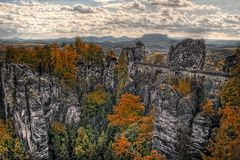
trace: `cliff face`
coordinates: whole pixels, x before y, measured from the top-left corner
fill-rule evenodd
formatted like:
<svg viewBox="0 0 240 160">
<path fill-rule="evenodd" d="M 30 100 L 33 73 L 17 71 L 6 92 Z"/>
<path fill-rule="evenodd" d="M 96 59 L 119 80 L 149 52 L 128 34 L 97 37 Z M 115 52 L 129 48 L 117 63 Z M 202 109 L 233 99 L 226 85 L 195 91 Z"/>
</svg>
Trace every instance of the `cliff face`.
<svg viewBox="0 0 240 160">
<path fill-rule="evenodd" d="M 218 119 L 202 111 L 200 106 L 207 100 L 212 100 L 216 108 L 221 107 L 219 99 L 219 89 L 228 77 L 223 73 L 207 72 L 204 68 L 205 58 L 206 54 L 204 42 L 200 41 L 188 40 L 170 49 L 168 66 L 163 66 L 146 64 L 142 62 L 146 52 L 143 45 L 139 43 L 136 48 L 128 48 L 123 50 L 122 54 L 127 54 L 128 60 L 128 75 L 129 79 L 125 91 L 135 93 L 139 95 L 144 103 L 146 113 L 155 107 L 155 115 L 153 147 L 157 150 L 171 160 L 182 159 L 201 159 L 201 153 L 206 151 L 206 145 L 212 131 L 218 124 Z M 97 84 L 102 84 L 110 93 L 115 94 L 116 83 L 114 72 L 114 65 L 115 61 L 106 61 L 101 65 L 94 65 L 90 66 L 84 65 L 78 67 L 78 79 L 76 87 L 70 90 L 61 86 L 59 81 L 51 76 L 47 75 L 40 76 L 25 65 L 8 64 L 2 63 L 0 71 L 0 117 L 3 118 L 13 117 L 15 127 L 16 131 L 33 159 L 49 158 L 48 147 L 48 129 L 51 122 L 56 120 L 70 124 L 75 123 L 81 123 L 79 118 L 81 106 L 81 99 L 84 94 L 95 88 Z M 172 85 L 180 79 L 190 79 L 192 82 L 192 90 L 187 95 L 183 95 Z"/>
<path fill-rule="evenodd" d="M 201 153 L 206 151 L 206 145 L 212 131 L 218 124 L 217 117 L 212 117 L 201 110 L 201 105 L 208 100 L 212 100 L 216 108 L 220 106 L 219 95 L 219 90 L 227 78 L 227 77 L 219 75 L 219 76 L 201 73 L 194 73 L 186 71 L 180 72 L 171 71 L 169 68 L 161 68 L 157 66 L 151 66 L 140 63 L 135 63 L 132 68 L 131 73 L 131 84 L 128 89 L 133 92 L 141 95 L 147 110 L 151 110 L 154 106 L 156 110 L 155 115 L 155 127 L 153 143 L 154 148 L 166 155 L 168 159 L 178 159 L 182 156 L 186 157 L 186 155 L 180 155 L 180 153 L 185 152 L 180 150 L 181 148 L 185 148 L 187 154 L 190 159 L 201 159 Z M 185 95 L 180 94 L 178 90 L 173 87 L 173 83 L 179 79 L 190 79 L 192 80 L 193 86 L 192 90 L 189 94 Z"/>
<path fill-rule="evenodd" d="M 170 50 L 169 57 L 169 66 L 151 65 L 140 62 L 134 62 L 129 72 L 130 74 L 130 85 L 125 89 L 140 95 L 146 107 L 146 113 L 155 106 L 155 115 L 153 147 L 161 153 L 165 154 L 168 159 L 172 160 L 181 159 L 201 159 L 201 154 L 205 152 L 207 143 L 212 132 L 218 125 L 218 117 L 205 113 L 201 107 L 207 100 L 212 100 L 215 108 L 221 107 L 219 95 L 219 91 L 224 82 L 227 80 L 227 74 L 222 72 L 218 73 L 214 72 L 208 72 L 204 71 L 204 62 L 206 54 L 204 42 L 202 41 L 187 40 Z M 192 84 L 192 90 L 186 95 L 181 94 L 174 86 L 176 81 L 190 79 Z M 186 46 L 186 42 L 195 46 L 190 49 Z M 179 63 L 181 55 L 183 58 Z"/>
<path fill-rule="evenodd" d="M 48 130 L 50 123 L 54 120 L 56 120 L 70 124 L 79 122 L 80 109 L 81 105 L 81 96 L 86 93 L 97 84 L 101 84 L 110 91 L 114 90 L 113 67 L 113 62 L 106 63 L 101 66 L 79 66 L 78 78 L 78 82 L 75 89 L 69 89 L 61 86 L 58 80 L 48 75 L 40 76 L 25 65 L 7 64 L 1 64 L 1 96 L 0 100 L 1 104 L 0 109 L 2 118 L 13 118 L 16 131 L 29 152 L 32 159 L 48 158 Z"/>
</svg>

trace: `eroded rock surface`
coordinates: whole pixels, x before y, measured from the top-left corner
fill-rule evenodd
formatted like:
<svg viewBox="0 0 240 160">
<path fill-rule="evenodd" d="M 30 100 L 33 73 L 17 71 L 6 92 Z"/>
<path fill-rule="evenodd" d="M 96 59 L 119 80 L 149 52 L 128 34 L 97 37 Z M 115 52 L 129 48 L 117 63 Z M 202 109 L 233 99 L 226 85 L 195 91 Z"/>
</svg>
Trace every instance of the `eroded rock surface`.
<svg viewBox="0 0 240 160">
<path fill-rule="evenodd" d="M 218 124 L 218 117 L 212 117 L 212 115 L 206 114 L 201 107 L 207 100 L 213 100 L 215 109 L 221 107 L 219 96 L 219 91 L 221 87 L 227 79 L 227 76 L 221 71 L 219 74 L 216 70 L 216 73 L 206 72 L 202 70 L 204 65 L 206 54 L 204 40 L 194 40 L 188 39 L 174 47 L 170 48 L 169 55 L 169 66 L 151 65 L 140 62 L 135 62 L 129 71 L 130 75 L 131 85 L 128 86 L 128 90 L 136 94 L 140 95 L 145 105 L 147 111 L 154 107 L 156 108 L 154 129 L 153 148 L 165 155 L 169 160 L 192 159 L 201 159 L 202 153 L 206 152 L 206 149 L 210 135 L 214 129 Z M 187 95 L 183 95 L 173 86 L 180 79 L 190 79 L 192 83 L 192 89 Z"/>
<path fill-rule="evenodd" d="M 183 41 L 175 46 L 171 46 L 169 50 L 168 56 L 169 60 L 169 65 L 173 70 L 186 69 L 193 69 L 200 70 L 203 68 L 205 59 L 206 52 L 205 49 L 206 48 L 205 45 L 204 40 L 199 40 L 187 39 Z"/>
<path fill-rule="evenodd" d="M 80 120 L 81 95 L 88 92 L 98 84 L 102 84 L 108 91 L 113 91 L 115 86 L 114 82 L 113 67 L 114 62 L 110 62 L 110 64 L 105 63 L 99 66 L 79 66 L 78 73 L 78 82 L 75 88 L 70 90 L 66 87 L 63 87 L 57 79 L 47 75 L 40 76 L 26 65 L 9 64 L 1 63 L 1 97 L 0 99 L 1 105 L 0 109 L 4 111 L 0 114 L 2 118 L 13 118 L 16 131 L 24 144 L 32 159 L 49 159 L 48 144 L 48 130 L 52 121 L 57 120 L 69 124 L 78 123 Z"/>
</svg>

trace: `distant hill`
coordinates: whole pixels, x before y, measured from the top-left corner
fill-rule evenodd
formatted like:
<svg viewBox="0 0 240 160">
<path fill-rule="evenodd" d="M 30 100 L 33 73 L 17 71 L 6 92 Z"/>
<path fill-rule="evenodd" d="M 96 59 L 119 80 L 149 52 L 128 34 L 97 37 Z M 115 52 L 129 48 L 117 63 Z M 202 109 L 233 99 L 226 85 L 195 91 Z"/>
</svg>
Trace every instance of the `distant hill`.
<svg viewBox="0 0 240 160">
<path fill-rule="evenodd" d="M 130 38 L 126 36 L 118 37 L 117 38 L 112 36 L 97 37 L 89 36 L 90 37 L 85 37 L 81 38 L 85 41 L 90 42 L 120 42 L 131 41 L 135 39 L 136 38 Z"/>
<path fill-rule="evenodd" d="M 119 53 L 123 47 L 130 47 L 135 45 L 136 41 L 140 40 L 143 41 L 147 49 L 148 50 L 153 52 L 156 51 L 167 52 L 170 46 L 176 44 L 184 39 L 185 38 L 170 38 L 166 35 L 162 34 L 144 34 L 142 37 L 138 38 L 131 38 L 126 36 L 118 37 L 109 36 L 99 37 L 90 36 L 86 37 L 81 37 L 83 41 L 88 42 L 93 42 L 98 44 L 102 46 L 105 50 L 109 50 L 111 49 L 115 51 L 115 52 L 119 54 Z M 60 45 L 74 43 L 76 37 L 72 37 L 74 38 L 70 38 L 48 39 L 21 39 L 17 38 L 7 39 L 0 39 L 0 44 L 6 45 L 4 44 L 26 45 L 30 45 L 28 46 L 39 44 L 43 44 L 41 45 L 56 43 Z M 213 48 L 234 47 L 240 46 L 240 41 L 234 40 L 206 40 L 207 47 L 211 49 Z"/>
<path fill-rule="evenodd" d="M 144 42 L 151 42 L 166 41 L 170 42 L 174 41 L 167 36 L 168 35 L 158 34 L 147 34 L 143 35 L 140 39 Z"/>
<path fill-rule="evenodd" d="M 73 43 L 75 41 L 76 37 L 72 37 L 74 38 L 68 38 L 50 39 L 21 39 L 17 38 L 7 39 L 0 39 L 0 43 L 10 44 L 19 43 L 36 43 L 41 44 L 58 43 L 58 44 L 65 43 Z M 131 41 L 135 39 L 136 38 L 130 38 L 125 36 L 119 37 L 108 36 L 100 37 L 89 36 L 87 37 L 81 37 L 82 40 L 88 42 L 113 42 L 111 43 L 118 42 Z"/>
<path fill-rule="evenodd" d="M 145 45 L 149 50 L 154 51 L 162 50 L 166 50 L 172 45 L 176 44 L 178 41 L 171 39 L 166 35 L 160 34 L 147 34 L 143 35 L 140 39 L 142 41 L 143 41 Z"/>
</svg>

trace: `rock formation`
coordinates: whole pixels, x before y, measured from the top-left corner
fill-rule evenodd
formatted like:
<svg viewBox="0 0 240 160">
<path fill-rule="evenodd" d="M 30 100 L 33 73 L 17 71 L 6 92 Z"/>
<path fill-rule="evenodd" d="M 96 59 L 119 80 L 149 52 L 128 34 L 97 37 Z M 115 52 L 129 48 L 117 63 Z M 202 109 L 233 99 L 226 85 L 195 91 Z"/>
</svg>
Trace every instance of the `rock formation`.
<svg viewBox="0 0 240 160">
<path fill-rule="evenodd" d="M 173 70 L 186 69 L 193 69 L 200 70 L 203 68 L 206 54 L 204 40 L 197 40 L 187 39 L 183 41 L 175 46 L 171 46 L 169 50 L 168 57 L 169 55 L 169 65 Z"/>
<path fill-rule="evenodd" d="M 81 113 L 79 112 L 81 95 L 88 92 L 98 84 L 101 84 L 110 91 L 114 90 L 113 66 L 114 60 L 108 64 L 107 62 L 100 66 L 79 66 L 78 71 L 78 76 L 79 82 L 76 88 L 72 90 L 62 87 L 57 79 L 47 75 L 39 76 L 39 74 L 35 72 L 25 65 L 1 63 L 1 67 L 0 71 L 1 75 L 0 83 L 1 91 L 0 104 L 1 117 L 3 118 L 13 117 L 15 128 L 16 131 L 26 147 L 32 159 L 48 159 L 49 155 L 48 150 L 48 129 L 52 121 L 56 120 L 70 124 L 79 122 L 79 116 Z"/>
<path fill-rule="evenodd" d="M 201 105 L 208 100 L 212 100 L 214 102 L 215 108 L 221 107 L 219 100 L 219 90 L 226 80 L 227 78 L 227 74 L 202 71 L 206 55 L 204 40 L 194 40 L 188 39 L 174 47 L 170 48 L 169 55 L 169 66 L 151 65 L 140 62 L 134 62 L 129 72 L 130 74 L 130 79 L 132 83 L 128 86 L 128 90 L 134 93 L 139 94 L 144 102 L 147 111 L 151 108 L 156 107 L 155 117 L 153 147 L 161 153 L 166 155 L 167 159 L 173 160 L 180 159 L 201 159 L 201 154 L 205 152 L 208 141 L 213 129 L 218 125 L 218 118 L 207 114 L 201 109 Z M 174 83 L 181 79 L 190 79 L 192 83 L 192 91 L 186 95 L 182 95 L 174 86 Z"/>
<path fill-rule="evenodd" d="M 132 92 L 139 95 L 144 103 L 146 113 L 154 108 L 156 109 L 155 116 L 153 144 L 154 148 L 171 160 L 181 159 L 186 156 L 190 159 L 201 159 L 201 154 L 206 151 L 206 145 L 212 131 L 217 124 L 217 118 L 204 113 L 201 109 L 201 105 L 207 100 L 211 99 L 214 103 L 216 107 L 220 107 L 218 92 L 221 87 L 227 78 L 226 74 L 213 73 L 202 70 L 204 65 L 206 54 L 204 41 L 187 39 L 180 43 L 175 47 L 171 47 L 169 51 L 169 62 L 168 66 L 164 66 L 152 65 L 143 63 L 146 52 L 143 43 L 138 42 L 134 48 L 124 48 L 122 54 L 128 55 L 128 73 L 129 80 L 128 84 L 125 88 L 125 92 Z M 78 82 L 76 88 L 72 90 L 62 87 L 56 78 L 46 75 L 41 76 L 25 65 L 21 65 L 1 63 L 0 74 L 0 117 L 13 117 L 16 131 L 29 152 L 32 159 L 46 159 L 49 157 L 48 148 L 48 129 L 51 122 L 55 120 L 67 123 L 78 123 L 79 119 L 82 95 L 88 92 L 98 84 L 102 84 L 110 93 L 115 94 L 116 81 L 114 77 L 114 66 L 115 61 L 107 60 L 102 65 L 90 66 L 79 65 L 78 70 Z M 187 95 L 183 95 L 174 87 L 174 83 L 180 79 L 190 79 L 192 82 L 192 89 Z"/>
<path fill-rule="evenodd" d="M 136 42 L 136 47 L 129 48 L 125 48 L 123 49 L 121 54 L 127 54 L 128 56 L 128 61 L 130 62 L 139 61 L 143 61 L 146 55 L 145 46 L 143 42 L 139 41 Z"/>
</svg>

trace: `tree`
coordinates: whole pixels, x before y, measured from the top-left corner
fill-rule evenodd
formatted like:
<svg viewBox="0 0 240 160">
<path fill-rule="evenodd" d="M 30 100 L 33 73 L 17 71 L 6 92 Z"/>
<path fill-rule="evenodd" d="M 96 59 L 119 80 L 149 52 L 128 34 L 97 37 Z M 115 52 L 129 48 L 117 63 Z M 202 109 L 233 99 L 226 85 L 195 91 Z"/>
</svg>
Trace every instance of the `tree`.
<svg viewBox="0 0 240 160">
<path fill-rule="evenodd" d="M 104 88 L 100 85 L 97 85 L 95 90 L 89 93 L 84 95 L 82 100 L 83 103 L 81 111 L 81 129 L 79 129 L 78 140 L 76 148 L 75 147 L 79 159 L 95 159 L 93 160 L 102 159 L 112 159 L 113 157 L 112 150 L 111 152 L 111 147 L 112 129 L 108 128 L 107 123 L 107 118 L 106 120 L 107 114 L 111 113 L 112 107 L 112 103 L 111 99 L 110 94 L 106 92 Z M 86 142 L 81 141 L 79 137 L 83 137 L 83 134 L 85 135 L 84 137 L 86 137 L 86 141 L 88 141 L 89 147 L 93 147 L 94 152 L 92 152 L 89 156 L 87 151 L 83 152 L 84 148 L 80 147 Z"/>
<path fill-rule="evenodd" d="M 128 153 L 130 150 L 131 144 L 128 140 L 123 134 L 121 137 L 115 139 L 115 141 L 113 145 L 112 144 L 112 148 L 116 155 L 121 157 L 125 157 L 129 156 L 130 153 Z"/>
<path fill-rule="evenodd" d="M 109 124 L 110 127 L 115 127 L 119 128 L 119 133 L 115 137 L 114 143 L 112 144 L 112 148 L 116 155 L 117 156 L 124 159 L 141 159 L 146 156 L 151 154 L 152 146 L 152 142 L 151 144 L 152 139 L 153 127 L 153 113 L 149 113 L 148 115 L 144 115 L 144 105 L 140 102 L 140 98 L 131 94 L 126 93 L 121 96 L 120 100 L 113 109 L 113 114 L 108 116 Z"/>
<path fill-rule="evenodd" d="M 191 81 L 190 80 L 182 79 L 178 81 L 178 83 L 174 85 L 174 88 L 184 96 L 185 96 L 191 92 L 192 88 Z"/>
<path fill-rule="evenodd" d="M 84 52 L 83 57 L 83 62 L 87 64 L 93 65 L 93 64 L 97 65 L 101 65 L 102 63 L 102 61 L 104 57 L 104 53 L 101 47 L 97 45 L 93 44 L 95 43 L 92 43 L 88 44 L 86 48 L 86 52 Z"/>
<path fill-rule="evenodd" d="M 235 60 L 236 62 L 235 66 L 233 66 L 230 70 L 230 75 L 233 77 L 239 77 L 240 75 L 240 48 L 237 48 L 235 52 Z"/>
<path fill-rule="evenodd" d="M 238 50 L 237 52 L 236 61 L 237 61 L 236 65 L 232 68 L 230 72 L 231 76 L 227 81 L 225 85 L 222 87 L 221 92 L 221 100 L 223 107 L 219 112 L 219 116 L 221 117 L 220 122 L 220 126 L 212 137 L 210 142 L 208 148 L 209 153 L 203 157 L 206 160 L 216 160 L 214 159 L 223 160 L 227 159 L 231 160 L 235 160 L 240 159 L 240 152 L 239 154 L 240 148 L 240 80 L 239 75 L 240 53 Z"/>
<path fill-rule="evenodd" d="M 109 145 L 107 141 L 107 136 L 103 131 L 100 135 L 96 135 L 91 129 L 86 129 L 82 127 L 80 127 L 77 132 L 77 137 L 75 145 L 74 152 L 76 156 L 77 159 L 87 159 L 85 160 L 92 159 L 96 160 L 107 159 L 113 159 L 111 151 L 109 147 L 108 148 Z"/>
<path fill-rule="evenodd" d="M 210 115 L 215 115 L 218 113 L 216 112 L 218 111 L 214 110 L 213 106 L 214 107 L 213 101 L 212 100 L 208 100 L 207 102 L 203 104 L 202 108 L 204 112 Z"/>
<path fill-rule="evenodd" d="M 164 58 L 162 54 L 155 54 L 154 57 L 153 63 L 156 64 L 161 64 L 163 62 Z"/>
<path fill-rule="evenodd" d="M 238 77 L 233 77 L 229 79 L 228 79 L 224 86 L 222 87 L 221 92 L 221 101 L 224 106 L 236 106 L 240 104 L 240 78 Z"/>
<path fill-rule="evenodd" d="M 49 137 L 50 137 L 50 141 L 51 147 L 50 149 L 52 153 L 52 158 L 55 159 L 60 159 L 67 160 L 69 157 L 69 139 L 66 126 L 63 124 L 57 121 L 54 121 L 51 125 Z"/>
<path fill-rule="evenodd" d="M 96 90 L 94 92 L 90 92 L 90 93 L 84 96 L 85 102 L 90 105 L 100 106 L 103 105 L 108 102 L 109 98 L 109 94 L 105 92 L 103 87 L 101 85 L 97 85 Z"/>
<path fill-rule="evenodd" d="M 82 41 L 80 37 L 76 37 L 75 44 L 76 53 L 78 54 L 78 59 L 79 57 L 78 61 L 81 60 L 79 61 L 83 61 L 83 57 L 86 53 L 87 45 L 86 43 Z"/>
<path fill-rule="evenodd" d="M 8 46 L 6 49 L 6 53 L 4 55 L 4 60 L 8 63 L 13 62 L 13 60 L 17 50 L 16 48 L 12 46 Z"/>
<path fill-rule="evenodd" d="M 81 126 L 85 128 L 94 128 L 94 130 L 96 130 L 95 134 L 99 134 L 104 130 L 106 130 L 107 126 L 107 122 L 106 115 L 110 113 L 111 109 L 112 102 L 110 98 L 110 94 L 106 92 L 105 92 L 104 88 L 100 85 L 97 85 L 96 90 L 87 94 L 86 93 L 83 97 L 83 102 L 81 118 Z M 95 125 L 98 124 L 98 126 Z"/>
<path fill-rule="evenodd" d="M 14 136 L 9 129 L 10 127 L 6 124 L 5 124 L 3 120 L 0 120 L 0 155 L 0 159 L 28 159 L 28 157 L 25 152 L 19 139 L 20 138 L 14 137 Z"/>
<path fill-rule="evenodd" d="M 117 60 L 115 53 L 111 50 L 107 52 L 106 56 L 107 60 L 108 58 L 111 59 Z"/>
<path fill-rule="evenodd" d="M 77 134 L 76 144 L 75 149 L 75 154 L 78 159 L 88 159 L 92 160 L 93 158 L 94 153 L 96 145 L 96 144 L 93 140 L 93 134 L 88 130 L 83 129 L 85 128 L 79 128 Z"/>
<path fill-rule="evenodd" d="M 52 71 L 51 66 L 53 65 L 52 62 L 51 48 L 48 46 L 43 46 L 45 47 L 39 46 L 35 46 L 33 49 L 34 57 L 30 58 L 36 61 L 34 62 L 36 67 L 35 67 L 39 73 L 41 76 L 43 72 L 47 73 L 51 73 Z"/>
<path fill-rule="evenodd" d="M 54 47 L 52 50 L 52 54 L 54 61 L 53 59 L 54 65 L 54 72 L 64 83 L 70 85 L 68 86 L 72 86 L 75 84 L 77 76 L 77 62 L 76 60 L 78 56 L 73 48 L 69 46 L 65 46 L 62 52 L 58 47 Z"/>
<path fill-rule="evenodd" d="M 128 59 L 127 54 L 121 54 L 118 60 L 118 64 L 114 67 L 116 68 L 114 69 L 117 82 L 117 85 L 116 94 L 117 100 L 122 94 L 125 86 L 126 86 L 128 75 Z"/>
<path fill-rule="evenodd" d="M 221 90 L 221 101 L 224 107 L 225 106 L 240 106 L 240 49 L 237 49 L 236 51 L 235 58 L 236 64 L 230 69 L 230 73 L 231 77 L 228 79 L 224 85 Z"/>
<path fill-rule="evenodd" d="M 142 157 L 143 158 L 137 158 L 134 160 L 165 160 L 164 156 L 159 155 L 157 151 L 156 150 L 152 150 L 150 155 Z"/>
<path fill-rule="evenodd" d="M 217 131 L 215 135 L 211 140 L 208 149 L 210 153 L 210 155 L 204 157 L 205 160 L 216 160 L 214 159 L 220 160 L 224 160 L 226 159 L 231 160 L 235 160 L 240 159 L 240 111 L 240 107 L 231 107 L 227 106 L 222 109 L 220 113 L 221 115 L 220 127 Z"/>
<path fill-rule="evenodd" d="M 125 128 L 134 123 L 140 121 L 141 117 L 143 117 L 144 106 L 143 105 L 140 101 L 140 97 L 132 95 L 133 94 L 131 94 L 126 93 L 122 95 L 119 102 L 113 109 L 113 114 L 109 115 L 107 118 L 109 121 L 109 125 L 112 126 L 117 126 L 121 128 Z"/>
</svg>

